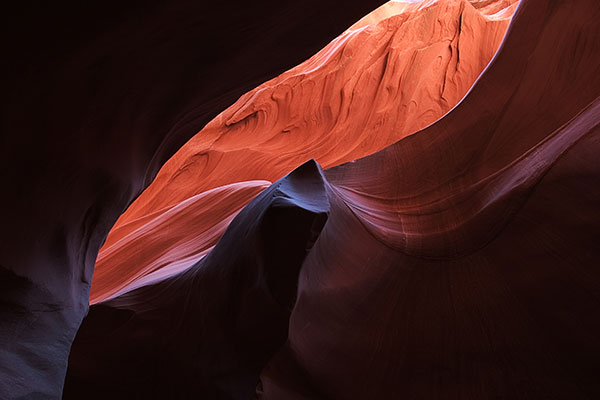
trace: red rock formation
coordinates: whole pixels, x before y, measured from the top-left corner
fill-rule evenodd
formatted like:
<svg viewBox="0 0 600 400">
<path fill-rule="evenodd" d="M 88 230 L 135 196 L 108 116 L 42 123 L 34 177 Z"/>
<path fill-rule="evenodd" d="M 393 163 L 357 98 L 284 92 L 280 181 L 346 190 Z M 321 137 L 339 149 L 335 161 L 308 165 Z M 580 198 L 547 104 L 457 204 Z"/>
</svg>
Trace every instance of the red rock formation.
<svg viewBox="0 0 600 400">
<path fill-rule="evenodd" d="M 241 181 L 260 179 L 274 181 L 312 157 L 326 168 L 370 154 L 432 123 L 458 103 L 493 56 L 502 39 L 515 6 L 516 1 L 495 1 L 472 5 L 466 0 L 430 0 L 419 4 L 390 2 L 366 16 L 307 61 L 249 92 L 213 120 L 169 160 L 152 183 L 121 217 L 109 235 L 97 261 L 91 295 L 91 303 L 103 300 L 123 289 L 136 278 L 170 263 L 192 265 L 195 255 L 206 253 L 226 227 L 221 221 L 250 200 L 257 193 L 249 190 L 236 195 L 236 203 L 210 211 L 212 217 L 194 225 L 194 238 L 190 237 L 190 225 L 184 216 L 175 222 L 162 214 L 204 191 Z M 171 242 L 169 259 L 160 258 L 165 251 L 154 231 L 167 226 L 173 237 L 160 235 Z M 214 197 L 208 196 L 194 199 L 207 210 L 215 203 Z M 183 237 L 187 239 L 177 245 L 174 236 Z M 201 231 L 211 231 L 210 237 L 203 238 Z M 156 228 L 139 228 L 143 224 L 149 224 Z M 112 245 L 118 241 L 118 250 Z"/>
<path fill-rule="evenodd" d="M 90 283 L 97 253 L 114 222 L 136 196 L 150 183 L 163 163 L 202 127 L 245 92 L 305 60 L 365 14 L 382 4 L 383 0 L 235 1 L 107 1 L 95 2 L 7 2 L 3 4 L 2 61 L 0 65 L 2 84 L 2 126 L 0 136 L 0 179 L 2 183 L 0 245 L 0 399 L 60 398 L 71 342 L 88 308 Z"/>
<path fill-rule="evenodd" d="M 115 289 L 112 284 L 117 276 L 120 282 L 130 284 L 135 281 L 135 285 L 126 287 L 128 289 L 168 274 L 173 274 L 194 264 L 214 246 L 232 219 L 247 202 L 247 198 L 252 198 L 271 184 L 266 181 L 249 181 L 212 189 L 190 198 L 166 210 L 160 210 L 114 231 L 113 239 L 119 237 L 120 229 L 126 229 L 130 231 L 126 236 L 107 246 L 105 251 L 98 255 L 97 264 L 105 266 L 95 271 L 99 287 L 95 290 L 106 293 L 114 293 Z M 129 264 L 139 266 L 135 269 L 123 267 Z M 112 263 L 103 262 L 106 258 L 113 261 Z M 159 269 L 158 273 L 146 276 Z M 123 259 L 122 263 L 114 261 Z M 103 288 L 102 284 L 109 285 Z"/>
<path fill-rule="evenodd" d="M 128 399 L 132 398 L 155 399 L 174 398 L 249 399 L 255 391 L 259 373 L 287 338 L 289 316 L 294 303 L 299 269 L 306 254 L 314 244 L 325 223 L 329 209 L 325 184 L 320 168 L 313 162 L 308 162 L 261 193 L 236 217 L 218 244 L 207 257 L 180 273 L 127 292 L 113 299 L 93 306 L 79 332 L 72 348 L 64 395 L 64 399 Z"/>
<path fill-rule="evenodd" d="M 600 398 L 597 372 L 600 368 L 600 327 L 598 289 L 600 282 L 598 231 L 600 224 L 600 164 L 597 154 L 600 149 L 600 9 L 596 1 L 524 1 L 495 60 L 460 105 L 435 124 L 370 157 L 326 171 L 331 209 L 329 219 L 303 266 L 297 302 L 291 317 L 289 340 L 262 375 L 259 399 L 358 399 L 371 398 L 544 399 Z"/>
<path fill-rule="evenodd" d="M 436 123 L 373 155 L 321 172 L 313 162 L 307 163 L 263 192 L 233 220 L 223 237 L 208 256 L 185 271 L 92 306 L 72 349 L 68 386 L 72 396 L 103 386 L 117 398 L 140 390 L 148 396 L 173 387 L 181 397 L 186 386 L 192 393 L 245 399 L 260 363 L 271 360 L 261 374 L 256 399 L 384 399 L 407 398 L 440 399 L 592 399 L 600 397 L 597 373 L 600 368 L 600 320 L 598 316 L 600 196 L 600 73 L 600 8 L 595 0 L 523 0 L 498 54 L 462 102 Z M 294 303 L 288 329 L 285 309 Z M 294 283 L 299 272 L 297 299 Z"/>
</svg>

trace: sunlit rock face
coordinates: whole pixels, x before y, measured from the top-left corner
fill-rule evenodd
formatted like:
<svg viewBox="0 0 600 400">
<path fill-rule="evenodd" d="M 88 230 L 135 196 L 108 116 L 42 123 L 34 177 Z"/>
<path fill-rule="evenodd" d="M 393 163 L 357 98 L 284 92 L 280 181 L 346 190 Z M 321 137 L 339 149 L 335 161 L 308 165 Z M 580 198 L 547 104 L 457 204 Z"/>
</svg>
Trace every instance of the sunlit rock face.
<svg viewBox="0 0 600 400">
<path fill-rule="evenodd" d="M 236 216 L 211 252 L 180 272 L 152 276 L 93 306 L 72 347 L 65 398 L 78 398 L 84 393 L 126 399 L 140 393 L 144 398 L 164 398 L 165 392 L 184 399 L 187 394 L 209 398 L 259 399 L 592 399 L 600 396 L 596 372 L 600 369 L 600 321 L 597 309 L 600 249 L 596 244 L 600 224 L 600 12 L 596 1 L 523 0 L 496 55 L 464 99 L 441 118 L 415 133 L 401 131 L 400 140 L 369 156 L 323 170 L 315 161 L 308 161 L 264 190 Z M 273 95 L 278 87 L 273 82 L 285 81 L 286 73 L 234 104 L 235 113 L 225 111 L 206 127 L 208 134 L 197 136 L 177 154 L 210 154 L 210 146 L 218 146 L 226 162 L 228 145 L 241 164 L 251 171 L 252 158 L 243 158 L 243 151 L 260 139 L 259 121 L 268 127 L 268 115 L 293 115 L 279 112 L 288 103 Z M 211 187 L 200 188 L 200 197 L 175 184 L 158 210 L 174 213 L 203 196 Z M 463 3 L 463 22 L 466 9 L 482 19 L 481 9 L 488 13 L 485 22 L 506 16 L 506 9 L 489 2 Z M 425 26 L 432 3 L 404 6 Z M 342 155 L 345 136 L 321 156 L 325 166 L 343 161 L 331 152 L 339 148 Z M 186 173 L 184 157 L 161 179 L 177 182 L 177 172 Z M 343 34 L 359 36 L 372 27 L 364 19 Z M 210 128 L 221 123 L 238 139 L 229 141 Z M 362 101 L 374 116 L 378 97 Z M 283 131 L 261 145 L 266 149 L 286 134 Z M 238 188 L 259 191 L 265 181 Z M 190 162 L 189 173 L 208 174 Z M 213 166 L 217 180 L 230 173 Z M 259 101 L 262 92 L 270 90 L 272 101 Z M 241 136 L 242 128 L 256 136 L 254 141 Z M 161 196 L 148 196 L 147 206 Z M 374 142 L 380 132 L 371 126 Z M 362 108 L 343 116 L 361 115 Z"/>
<path fill-rule="evenodd" d="M 64 399 L 143 398 L 157 399 L 172 398 L 249 399 L 255 392 L 259 373 L 287 338 L 289 318 L 295 299 L 299 269 L 326 222 L 330 208 L 323 173 L 315 161 L 309 161 L 265 190 L 240 212 L 219 242 L 209 255 L 183 272 L 145 285 L 92 307 L 80 329 L 72 348 L 64 395 Z"/>
<path fill-rule="evenodd" d="M 301 269 L 297 302 L 291 316 L 288 341 L 262 373 L 257 399 L 362 399 L 366 398 L 473 399 L 590 399 L 600 397 L 597 375 L 600 365 L 600 322 L 597 296 L 600 280 L 598 234 L 600 223 L 600 162 L 597 156 L 600 146 L 600 9 L 595 1 L 554 2 L 522 1 L 500 52 L 464 100 L 441 120 L 374 155 L 325 171 L 331 208 L 329 219 Z"/>
<path fill-rule="evenodd" d="M 160 276 L 186 269 L 205 255 L 216 242 L 233 216 L 266 185 L 256 180 L 274 181 L 312 157 L 326 168 L 371 154 L 432 123 L 457 104 L 489 62 L 500 44 L 517 3 L 513 1 L 487 1 L 485 7 L 468 1 L 436 0 L 414 4 L 398 2 L 387 3 L 360 20 L 307 61 L 243 95 L 236 103 L 220 114 L 176 153 L 163 167 L 155 180 L 129 208 L 115 225 L 98 257 L 92 287 L 91 302 L 95 303 L 136 286 L 136 281 L 145 275 L 166 267 Z"/>
<path fill-rule="evenodd" d="M 2 126 L 0 136 L 0 176 L 3 187 L 0 203 L 0 399 L 60 399 L 71 342 L 88 310 L 90 286 L 97 253 L 113 224 L 135 197 L 149 184 L 165 161 L 200 129 L 249 90 L 307 59 L 351 25 L 384 2 L 376 0 L 232 1 L 107 1 L 95 2 L 10 2 L 3 4 L 2 63 Z"/>
<path fill-rule="evenodd" d="M 2 181 L 9 189 L 2 199 L 3 225 L 0 258 L 0 399 L 17 399 L 381 399 L 600 399 L 599 245 L 600 215 L 600 8 L 596 0 L 432 1 L 382 4 L 307 0 L 300 2 L 173 2 L 93 6 L 92 10 L 54 5 L 38 15 L 25 8 L 5 21 L 14 34 L 6 47 L 5 134 L 0 139 Z M 101 244 L 91 305 L 88 310 L 92 269 Z M 131 201 L 156 177 L 155 183 L 131 205 Z M 109 229 L 130 204 L 109 237 Z"/>
</svg>

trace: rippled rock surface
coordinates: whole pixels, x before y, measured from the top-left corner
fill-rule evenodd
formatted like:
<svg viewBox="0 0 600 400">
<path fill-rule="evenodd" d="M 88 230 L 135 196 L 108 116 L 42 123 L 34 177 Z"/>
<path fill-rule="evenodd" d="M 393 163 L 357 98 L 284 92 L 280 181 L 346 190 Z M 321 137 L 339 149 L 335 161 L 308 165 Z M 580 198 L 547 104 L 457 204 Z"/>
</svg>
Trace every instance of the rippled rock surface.
<svg viewBox="0 0 600 400">
<path fill-rule="evenodd" d="M 38 4 L 19 2 L 5 3 L 2 42 L 2 130 L 0 136 L 0 176 L 3 187 L 0 204 L 2 226 L 0 241 L 0 399 L 60 399 L 71 343 L 88 308 L 89 290 L 97 253 L 118 217 L 152 180 L 167 159 L 206 124 L 248 90 L 302 62 L 384 1 L 354 0 L 309 0 L 300 2 L 264 1 L 257 2 L 237 1 L 220 2 L 196 1 L 106 1 L 88 3 L 66 1 Z"/>
<path fill-rule="evenodd" d="M 179 14 L 177 28 L 195 14 L 175 8 L 145 10 L 157 19 L 129 19 L 111 13 L 112 29 L 90 25 L 89 35 L 71 36 L 64 26 L 47 34 L 67 38 L 60 58 L 48 58 L 57 48 L 37 46 L 46 68 L 21 70 L 8 86 L 7 98 L 14 99 L 6 120 L 21 135 L 2 136 L 5 182 L 15 195 L 2 196 L 5 219 L 0 275 L 0 398 L 60 398 L 70 342 L 79 327 L 70 355 L 63 398 L 226 399 L 599 399 L 598 372 L 600 368 L 599 267 L 600 187 L 600 8 L 595 0 L 482 1 L 428 2 L 419 5 L 389 4 L 371 14 L 347 2 L 347 23 L 325 41 L 357 21 L 342 37 L 348 43 L 400 14 L 417 18 L 411 34 L 435 20 L 443 38 L 442 10 L 456 10 L 458 42 L 440 50 L 461 69 L 463 35 L 468 44 L 468 26 L 493 26 L 499 48 L 462 101 L 452 85 L 462 81 L 456 77 L 443 81 L 458 104 L 412 134 L 389 122 L 399 136 L 364 158 L 348 157 L 342 139 L 320 158 L 306 153 L 291 162 L 280 152 L 283 168 L 272 176 L 240 176 L 256 167 L 238 151 L 229 155 L 241 179 L 185 189 L 173 183 L 172 194 L 152 197 L 106 242 L 135 268 L 123 269 L 126 279 L 106 280 L 105 292 L 85 318 L 93 261 L 112 224 L 176 148 L 212 118 L 206 129 L 227 125 L 232 131 L 207 141 L 212 146 L 253 145 L 241 132 L 273 134 L 261 147 L 279 149 L 279 137 L 291 139 L 305 125 L 287 107 L 295 98 L 275 95 L 294 68 L 232 103 L 186 83 L 189 65 L 204 65 L 199 74 L 208 89 L 227 76 L 239 79 L 216 91 L 235 97 L 261 82 L 302 60 L 268 59 L 268 49 L 250 66 L 216 61 L 251 54 L 222 51 L 234 32 L 255 46 L 253 32 L 277 49 L 276 34 L 330 15 L 320 14 L 329 2 L 295 6 L 295 18 L 285 19 L 287 5 L 258 3 L 239 14 L 261 21 L 259 30 L 223 31 L 223 46 L 207 47 L 213 64 L 192 63 L 208 53 L 187 53 L 196 29 L 217 28 L 228 13 L 211 13 L 206 25 L 183 27 L 179 41 L 147 39 L 155 21 Z M 374 143 L 380 131 L 371 125 L 379 96 L 381 79 L 374 79 L 378 92 L 353 113 L 372 131 Z M 204 164 L 176 157 L 167 181 L 192 182 L 185 174 Z M 291 131 L 266 129 L 281 117 L 293 122 Z M 441 81 L 424 66 L 420 88 Z M 45 139 L 31 141 L 26 129 L 45 128 Z M 23 99 L 37 106 L 35 119 L 23 113 Z M 349 60 L 375 55 L 359 45 Z M 181 61 L 158 70 L 160 55 Z M 98 58 L 89 48 L 103 49 L 113 56 Z M 293 21 L 272 31 L 267 22 Z M 215 182 L 230 173 L 215 167 Z M 179 86 L 167 72 L 180 71 Z M 164 97 L 179 90 L 178 103 Z M 312 101 L 299 110 L 311 116 Z M 505 38 L 501 33 L 514 11 Z M 300 54 L 286 46 L 282 54 Z M 265 170 L 277 170 L 264 158 Z"/>
<path fill-rule="evenodd" d="M 90 300 L 95 304 L 133 286 L 148 273 L 169 274 L 189 267 L 212 248 L 235 213 L 265 187 L 259 180 L 273 182 L 312 157 L 326 168 L 371 154 L 432 123 L 457 104 L 487 65 L 499 46 L 517 3 L 513 1 L 492 1 L 484 7 L 464 0 L 435 0 L 415 4 L 390 2 L 368 14 L 307 61 L 248 92 L 229 108 L 221 113 L 179 150 L 163 167 L 155 180 L 119 219 L 100 252 L 96 265 Z M 190 201 L 206 211 L 201 218 L 187 205 Z M 178 217 L 171 216 L 176 208 Z M 183 204 L 189 211 L 181 210 Z"/>
</svg>

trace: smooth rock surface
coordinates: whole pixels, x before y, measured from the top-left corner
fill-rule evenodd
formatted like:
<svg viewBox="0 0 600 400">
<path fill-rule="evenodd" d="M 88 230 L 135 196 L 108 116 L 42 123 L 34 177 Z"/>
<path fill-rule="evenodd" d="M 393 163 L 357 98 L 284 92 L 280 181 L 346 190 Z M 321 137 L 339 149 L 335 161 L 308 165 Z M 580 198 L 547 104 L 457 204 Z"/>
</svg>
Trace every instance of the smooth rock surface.
<svg viewBox="0 0 600 400">
<path fill-rule="evenodd" d="M 596 1 L 569 1 L 525 0 L 516 11 L 505 40 L 494 60 L 463 101 L 440 121 L 370 157 L 325 171 L 331 208 L 329 219 L 301 269 L 298 299 L 291 318 L 288 342 L 263 372 L 257 397 L 261 399 L 576 399 L 600 398 L 597 373 L 600 369 L 600 280 L 598 235 L 600 224 L 600 79 L 600 7 Z"/>
<path fill-rule="evenodd" d="M 326 168 L 371 154 L 432 123 L 457 104 L 492 58 L 503 37 L 517 2 L 493 1 L 478 9 L 466 0 L 431 0 L 414 4 L 389 2 L 363 18 L 307 61 L 248 92 L 229 108 L 221 113 L 179 150 L 163 167 L 155 180 L 118 220 L 100 252 L 91 289 L 91 304 L 96 303 L 128 289 L 137 279 L 161 267 L 177 270 L 190 265 L 190 261 L 207 252 L 224 230 L 231 213 L 251 200 L 256 193 L 248 190 L 235 195 L 236 203 L 226 207 L 214 207 L 214 196 L 197 197 L 200 193 L 241 181 L 256 180 L 274 181 L 312 157 Z M 194 229 L 209 231 L 208 236 L 194 235 L 197 239 L 173 243 L 166 257 L 154 229 L 142 226 L 148 224 L 164 227 L 165 235 L 179 236 L 177 231 L 188 232 L 190 228 L 185 217 L 175 220 L 166 216 L 170 209 L 192 199 L 211 213 L 211 217 L 196 225 Z M 191 213 L 187 219 L 197 218 Z"/>
<path fill-rule="evenodd" d="M 3 3 L 2 61 L 0 74 L 2 81 L 2 125 L 0 137 L 0 179 L 3 189 L 0 201 L 0 399 L 58 399 L 61 395 L 70 345 L 88 308 L 90 282 L 97 254 L 115 220 L 150 182 L 167 159 L 206 124 L 248 90 L 307 59 L 349 26 L 384 2 L 376 0 L 236 1 L 108 1 L 96 2 Z"/>
<path fill-rule="evenodd" d="M 600 368 L 599 270 L 600 248 L 596 245 L 600 223 L 600 161 L 597 156 L 600 146 L 600 6 L 593 0 L 576 0 L 568 3 L 545 0 L 524 0 L 518 7 L 501 49 L 465 98 L 438 122 L 370 156 L 326 170 L 322 175 L 312 162 L 291 174 L 309 178 L 296 180 L 284 197 L 305 199 L 295 204 L 327 205 L 327 220 L 309 242 L 303 234 L 294 244 L 284 235 L 303 224 L 284 222 L 284 229 L 272 227 L 291 246 L 308 249 L 300 258 L 290 256 L 291 272 L 281 267 L 276 291 L 293 303 L 288 330 L 274 329 L 276 318 L 260 319 L 262 313 L 240 312 L 219 314 L 234 321 L 248 317 L 260 337 L 278 331 L 284 347 L 247 346 L 263 355 L 259 361 L 266 362 L 254 397 L 258 399 L 363 399 L 367 398 L 466 399 L 594 399 L 600 397 L 597 373 Z M 75 343 L 69 377 L 84 388 L 111 381 L 109 368 L 94 366 L 93 361 L 128 355 L 140 334 L 156 331 L 137 321 L 160 321 L 181 296 L 211 295 L 219 304 L 229 304 L 229 297 L 220 300 L 216 277 L 188 278 L 210 263 L 237 266 L 237 255 L 247 253 L 247 237 L 268 207 L 264 195 L 276 190 L 281 181 L 262 194 L 236 218 L 214 250 L 192 268 L 93 306 Z M 116 345 L 101 334 L 103 328 L 119 326 L 118 310 L 132 310 L 133 316 L 123 326 L 123 336 L 114 331 Z M 140 343 L 152 343 L 154 352 L 141 352 L 146 361 L 168 352 L 160 339 L 180 330 L 159 334 Z M 249 273 L 233 282 L 264 282 L 251 273 L 261 256 L 242 261 Z M 157 386 L 192 380 L 178 373 L 166 374 Z M 174 351 L 177 359 L 172 365 L 208 359 Z M 176 286 L 177 297 L 168 289 L 173 281 L 207 288 L 199 291 Z M 196 340 L 176 335 L 178 346 L 200 346 Z M 258 254 L 282 255 L 273 249 L 250 245 Z M 229 398 L 242 394 L 230 391 L 244 379 L 229 381 Z M 165 307 L 155 311 L 144 307 L 165 302 Z M 186 308 L 186 318 L 202 306 Z M 127 379 L 123 387 L 134 387 L 135 379 Z M 242 363 L 244 372 L 258 371 Z M 137 375 L 135 368 L 127 368 L 125 373 Z M 227 341 L 213 341 L 214 348 Z"/>
<path fill-rule="evenodd" d="M 248 399 L 254 394 L 260 372 L 287 338 L 289 316 L 295 300 L 299 270 L 307 253 L 313 246 L 327 220 L 329 204 L 322 172 L 314 161 L 309 161 L 261 193 L 235 218 L 225 234 L 209 255 L 183 272 L 125 293 L 111 300 L 92 306 L 73 344 L 63 399 L 132 399 L 184 399 L 191 398 L 226 399 Z"/>
</svg>

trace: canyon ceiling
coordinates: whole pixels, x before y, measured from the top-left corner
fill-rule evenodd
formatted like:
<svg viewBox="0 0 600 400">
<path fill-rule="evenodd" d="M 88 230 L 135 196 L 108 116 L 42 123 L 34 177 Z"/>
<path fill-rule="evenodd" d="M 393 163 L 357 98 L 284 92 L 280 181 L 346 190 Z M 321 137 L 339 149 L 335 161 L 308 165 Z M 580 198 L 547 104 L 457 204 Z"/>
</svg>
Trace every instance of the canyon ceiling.
<svg viewBox="0 0 600 400">
<path fill-rule="evenodd" d="M 419 2 L 352 0 L 266 1 L 253 2 L 151 1 L 7 5 L 2 67 L 1 198 L 0 283 L 0 399 L 9 399 L 533 399 L 600 399 L 600 70 L 600 4 L 595 0 L 427 0 Z"/>
</svg>

